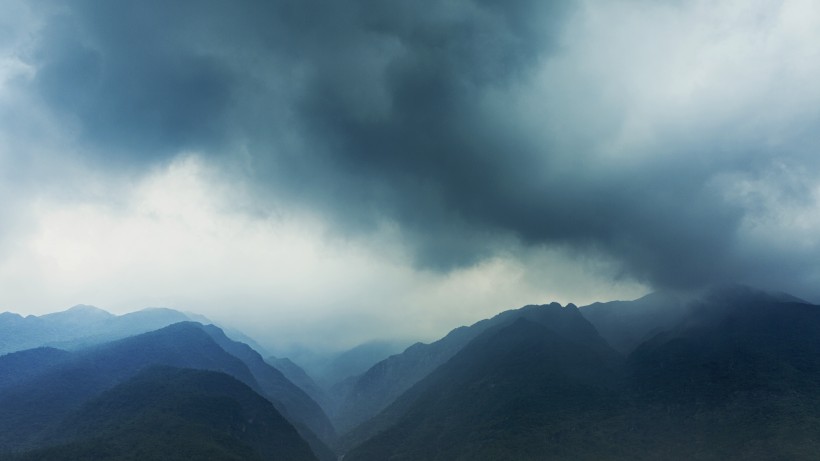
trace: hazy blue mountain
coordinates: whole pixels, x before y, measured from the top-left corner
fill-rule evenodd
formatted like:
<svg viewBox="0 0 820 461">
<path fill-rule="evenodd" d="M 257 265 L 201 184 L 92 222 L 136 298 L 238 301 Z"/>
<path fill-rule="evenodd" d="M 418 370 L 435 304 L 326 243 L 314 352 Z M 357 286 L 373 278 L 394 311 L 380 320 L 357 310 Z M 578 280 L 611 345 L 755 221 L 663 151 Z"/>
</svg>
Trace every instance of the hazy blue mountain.
<svg viewBox="0 0 820 461">
<path fill-rule="evenodd" d="M 261 388 L 245 364 L 225 351 L 195 323 L 178 323 L 153 332 L 146 333 L 69 354 L 49 367 L 41 367 L 40 373 L 32 373 L 31 377 L 0 390 L 0 406 L 3 410 L 3 416 L 0 420 L 0 450 L 23 448 L 38 444 L 45 430 L 89 399 L 131 377 L 147 366 L 164 365 L 225 372 L 247 384 L 257 392 L 261 392 Z"/>
<path fill-rule="evenodd" d="M 503 312 L 490 319 L 479 321 L 471 326 L 454 329 L 443 338 L 430 344 L 415 343 L 400 354 L 394 355 L 376 364 L 363 374 L 348 382 L 343 384 L 346 388 L 341 391 L 346 395 L 341 397 L 341 403 L 333 410 L 331 417 L 340 433 L 344 433 L 379 413 L 404 392 L 454 355 L 469 342 L 488 328 L 509 323 L 521 317 L 543 321 L 540 318 L 545 310 L 543 306 L 527 306 L 522 308 Z M 559 332 L 570 327 L 575 327 L 574 322 L 583 322 L 585 328 L 595 330 L 579 315 L 573 317 L 573 321 L 565 325 L 568 320 L 563 318 L 554 319 L 553 329 Z M 548 306 L 551 310 L 562 309 L 559 304 L 555 303 Z M 598 337 L 598 347 L 606 347 L 604 341 Z M 569 305 L 573 311 L 577 310 L 574 305 Z"/>
<path fill-rule="evenodd" d="M 324 409 L 327 411 L 329 401 L 326 392 L 298 365 L 288 358 L 281 358 L 273 356 L 269 356 L 265 361 L 278 370 L 290 381 L 296 385 L 306 393 Z"/>
<path fill-rule="evenodd" d="M 618 410 L 624 381 L 620 357 L 613 351 L 600 346 L 601 340 L 574 308 L 559 308 L 550 313 L 551 320 L 562 316 L 578 327 L 573 329 L 564 328 L 560 334 L 543 323 L 522 316 L 508 324 L 489 328 L 473 340 L 446 363 L 415 385 L 374 420 L 378 427 L 371 428 L 372 438 L 346 454 L 345 460 L 491 460 L 580 459 L 600 451 L 578 440 L 594 437 L 598 428 L 595 422 L 608 419 Z"/>
<path fill-rule="evenodd" d="M 178 322 L 193 321 L 205 324 L 214 323 L 203 316 L 167 308 L 149 308 L 122 315 L 115 315 L 93 306 L 77 305 L 65 311 L 39 316 L 22 316 L 8 312 L 0 313 L 0 355 L 11 352 L 46 346 L 69 350 L 75 350 L 159 329 Z M 265 350 L 242 332 L 230 328 L 226 334 L 233 339 L 245 342 L 261 353 Z"/>
<path fill-rule="evenodd" d="M 240 359 L 248 368 L 261 389 L 261 393 L 272 401 L 278 410 L 291 421 L 319 455 L 324 459 L 332 459 L 336 457 L 326 445 L 335 443 L 336 436 L 335 431 L 327 416 L 319 405 L 301 389 L 289 380 L 278 370 L 263 360 L 260 354 L 246 344 L 232 340 L 226 336 L 222 330 L 212 325 L 202 326 L 205 332 L 211 336 L 217 344 L 230 354 Z M 322 443 L 313 440 L 313 436 L 317 436 Z"/>
<path fill-rule="evenodd" d="M 327 388 L 349 377 L 360 375 L 366 371 L 375 364 L 384 359 L 405 349 L 407 344 L 381 340 L 361 344 L 333 356 L 317 377 L 319 383 Z"/>
<path fill-rule="evenodd" d="M 282 410 L 322 459 L 332 459 L 336 456 L 314 433 L 312 428 L 316 427 L 332 441 L 333 429 L 320 407 L 275 369 L 265 363 L 259 355 L 248 346 L 228 339 L 217 327 L 190 322 L 182 322 L 154 331 L 70 353 L 51 367 L 39 367 L 42 373 L 32 373 L 32 378 L 0 390 L 0 407 L 7 409 L 8 417 L 0 419 L 0 448 L 17 449 L 40 443 L 46 427 L 86 400 L 135 374 L 144 367 L 156 364 L 224 372 L 238 379 L 269 399 Z M 15 357 L 29 353 L 23 352 L 0 357 L 0 368 L 4 362 L 13 363 Z"/>
<path fill-rule="evenodd" d="M 78 305 L 65 311 L 39 316 L 22 317 L 16 314 L 8 313 L 0 314 L 0 354 L 39 347 L 48 346 L 64 349 L 77 349 L 159 329 L 174 323 L 191 320 L 188 315 L 171 309 L 159 308 L 151 308 L 119 316 L 114 315 L 92 306 Z"/>
<path fill-rule="evenodd" d="M 269 402 L 243 383 L 223 373 L 164 367 L 151 367 L 85 403 L 47 434 L 50 446 L 14 458 L 20 461 L 121 460 L 163 460 L 255 460 L 316 461 L 307 444 Z"/>
<path fill-rule="evenodd" d="M 102 331 L 114 316 L 100 309 L 91 306 L 77 305 L 65 311 L 41 316 L 31 316 L 23 317 L 17 314 L 7 312 L 0 314 L 0 354 L 44 346 L 53 346 L 59 343 L 81 338 Z"/>
<path fill-rule="evenodd" d="M 70 352 L 53 348 L 41 347 L 12 353 L 0 356 L 0 391 L 7 388 L 12 387 L 47 371 L 66 361 L 72 355 Z"/>
</svg>

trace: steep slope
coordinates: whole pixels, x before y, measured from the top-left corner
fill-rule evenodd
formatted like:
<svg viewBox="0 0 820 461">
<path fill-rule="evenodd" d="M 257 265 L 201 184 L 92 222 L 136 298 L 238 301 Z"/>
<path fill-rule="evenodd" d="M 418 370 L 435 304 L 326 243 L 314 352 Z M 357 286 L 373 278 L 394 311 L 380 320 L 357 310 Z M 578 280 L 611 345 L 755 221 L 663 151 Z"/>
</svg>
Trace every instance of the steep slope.
<svg viewBox="0 0 820 461">
<path fill-rule="evenodd" d="M 0 451 L 32 447 L 42 442 L 41 437 L 50 426 L 89 399 L 138 373 L 142 369 L 151 365 L 166 365 L 224 372 L 247 384 L 257 392 L 262 392 L 247 366 L 235 357 L 227 353 L 202 330 L 200 324 L 180 323 L 159 330 L 77 352 L 53 367 L 45 367 L 38 373 L 0 391 L 0 406 L 3 410 L 3 416 L 0 420 Z"/>
<path fill-rule="evenodd" d="M 724 286 L 705 291 L 690 301 L 677 324 L 640 344 L 624 363 L 596 346 L 581 333 L 561 336 L 534 321 L 520 320 L 506 327 L 488 329 L 451 359 L 396 400 L 386 410 L 348 435 L 347 444 L 367 440 L 346 453 L 345 460 L 406 460 L 685 459 L 715 460 L 734 459 L 815 459 L 820 446 L 820 342 L 820 307 L 742 286 Z"/>
<path fill-rule="evenodd" d="M 328 409 L 328 397 L 323 389 L 300 367 L 288 358 L 282 358 L 273 356 L 269 356 L 265 361 L 278 370 L 290 381 L 296 385 L 306 393 L 324 409 Z"/>
<path fill-rule="evenodd" d="M 377 418 L 385 427 L 374 430 L 375 436 L 346 454 L 345 460 L 486 460 L 577 459 L 601 454 L 593 441 L 598 427 L 594 422 L 606 420 L 617 410 L 623 377 L 619 373 L 620 359 L 613 351 L 599 347 L 600 338 L 589 328 L 564 329 L 560 334 L 543 324 L 523 316 L 509 324 L 490 328 L 471 342 L 446 363 L 414 386 Z M 562 313 L 552 313 L 552 317 L 572 318 L 580 316 L 574 308 L 564 308 Z"/>
<path fill-rule="evenodd" d="M 340 433 L 344 433 L 376 415 L 404 392 L 454 355 L 473 339 L 489 328 L 510 323 L 519 318 L 526 318 L 547 324 L 558 333 L 579 326 L 594 332 L 594 328 L 579 315 L 551 317 L 551 313 L 558 312 L 563 308 L 557 303 L 543 306 L 527 306 L 520 309 L 505 311 L 489 319 L 480 321 L 469 327 L 456 328 L 443 338 L 430 344 L 417 343 L 406 349 L 403 353 L 392 356 L 376 364 L 365 373 L 348 384 L 341 402 L 333 411 L 331 417 Z M 605 342 L 596 335 L 596 347 L 606 347 Z M 574 305 L 569 305 L 573 311 L 577 311 Z"/>
<path fill-rule="evenodd" d="M 686 299 L 678 295 L 667 293 L 652 293 L 634 301 L 612 301 L 604 303 L 595 303 L 591 305 L 581 307 L 580 311 L 587 320 L 598 330 L 600 334 L 613 348 L 626 355 L 633 351 L 639 344 L 660 332 L 675 327 L 689 312 Z"/>
<path fill-rule="evenodd" d="M 83 459 L 106 460 L 179 460 L 202 459 L 225 460 L 260 460 L 315 461 L 313 454 L 291 425 L 264 399 L 246 385 L 223 373 L 163 367 L 151 367 L 86 403 L 49 434 L 49 439 L 56 445 L 18 456 L 19 461 L 55 461 Z"/>
<path fill-rule="evenodd" d="M 664 440 L 666 444 L 654 446 L 655 452 L 661 458 L 672 453 L 705 459 L 814 459 L 820 447 L 820 387 L 820 307 L 798 302 L 782 302 L 780 298 L 752 290 L 737 290 L 714 294 L 693 305 L 693 313 L 675 329 L 658 335 L 638 347 L 628 359 L 639 407 L 657 416 L 644 426 L 649 439 Z"/>
<path fill-rule="evenodd" d="M 272 401 L 278 410 L 292 422 L 320 456 L 324 459 L 334 459 L 335 456 L 326 445 L 335 443 L 336 436 L 334 428 L 320 406 L 303 391 L 284 376 L 281 372 L 264 361 L 260 354 L 246 344 L 231 340 L 218 328 L 212 325 L 201 327 L 222 349 L 241 360 L 248 368 L 261 389 L 261 393 Z M 321 443 L 312 438 L 317 435 Z"/>
</svg>

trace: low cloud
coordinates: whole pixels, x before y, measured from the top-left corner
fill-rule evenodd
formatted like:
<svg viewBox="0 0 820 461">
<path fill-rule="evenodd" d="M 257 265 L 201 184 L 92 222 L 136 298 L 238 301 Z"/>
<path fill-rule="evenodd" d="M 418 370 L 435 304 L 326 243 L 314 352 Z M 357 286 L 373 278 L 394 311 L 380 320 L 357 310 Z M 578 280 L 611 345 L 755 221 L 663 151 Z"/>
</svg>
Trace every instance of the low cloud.
<svg viewBox="0 0 820 461">
<path fill-rule="evenodd" d="M 818 300 L 818 215 L 818 137 L 820 12 L 814 2 L 616 2 L 464 1 L 444 2 L 280 0 L 269 2 L 140 2 L 123 8 L 96 1 L 14 3 L 24 19 L 3 45 L 3 136 L 22 148 L 4 150 L 2 165 L 11 182 L 0 193 L 16 197 L 22 211 L 42 191 L 31 185 L 48 179 L 50 194 L 70 203 L 105 202 L 112 211 L 125 204 L 87 192 L 85 178 L 107 177 L 105 189 L 116 182 L 137 183 L 194 153 L 216 188 L 242 184 L 244 218 L 261 226 L 285 207 L 321 221 L 321 242 L 363 242 L 391 237 L 377 250 L 401 254 L 401 270 L 442 279 L 486 267 L 521 267 L 538 274 L 538 260 L 554 278 L 551 264 L 528 255 L 561 253 L 560 264 L 597 264 L 595 281 L 658 288 L 686 288 L 729 280 L 748 282 Z M 67 165 L 80 173 L 59 176 L 48 165 Z M 208 242 L 232 254 L 231 243 Z M 161 249 L 159 233 L 148 241 Z M 9 222 L 19 214 L 6 211 Z"/>
</svg>

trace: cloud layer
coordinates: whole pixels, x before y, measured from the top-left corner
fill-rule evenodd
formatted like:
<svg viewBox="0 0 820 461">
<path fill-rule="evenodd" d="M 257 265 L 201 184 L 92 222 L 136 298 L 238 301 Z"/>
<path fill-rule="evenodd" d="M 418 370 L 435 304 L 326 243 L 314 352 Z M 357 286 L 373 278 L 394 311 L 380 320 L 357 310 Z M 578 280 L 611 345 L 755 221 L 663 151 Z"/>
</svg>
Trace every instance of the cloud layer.
<svg viewBox="0 0 820 461">
<path fill-rule="evenodd" d="M 580 261 L 606 260 L 610 278 L 677 290 L 730 279 L 788 291 L 820 301 L 820 217 L 820 129 L 820 12 L 815 2 L 569 2 L 460 0 L 442 2 L 293 0 L 111 3 L 96 1 L 24 3 L 6 0 L 19 18 L 2 38 L 2 134 L 6 147 L 0 157 L 5 184 L 0 193 L 27 211 L 30 197 L 46 193 L 74 201 L 112 200 L 106 190 L 151 174 L 196 151 L 196 158 L 215 169 L 214 184 L 244 184 L 243 212 L 262 220 L 284 206 L 320 216 L 332 238 L 375 239 L 388 228 L 414 270 L 445 276 L 502 258 L 523 262 L 531 252 L 558 251 Z M 0 218 L 21 223 L 23 214 L 10 207 Z M 87 188 L 91 178 L 105 177 L 101 191 Z"/>
</svg>

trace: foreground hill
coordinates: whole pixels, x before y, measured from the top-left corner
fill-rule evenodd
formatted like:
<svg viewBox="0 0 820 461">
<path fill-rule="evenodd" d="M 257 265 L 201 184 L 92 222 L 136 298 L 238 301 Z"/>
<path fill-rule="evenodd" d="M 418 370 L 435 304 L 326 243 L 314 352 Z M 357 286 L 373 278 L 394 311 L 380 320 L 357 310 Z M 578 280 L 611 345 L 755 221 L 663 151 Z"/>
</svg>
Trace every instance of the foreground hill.
<svg viewBox="0 0 820 461">
<path fill-rule="evenodd" d="M 101 461 L 128 460 L 140 461 L 235 460 L 260 461 L 264 460 L 311 461 L 316 460 L 307 444 L 271 404 L 246 385 L 223 373 L 164 367 L 152 367 L 96 397 L 69 415 L 64 422 L 48 433 L 55 445 L 13 457 L 16 461 L 70 461 L 84 459 Z"/>
<path fill-rule="evenodd" d="M 523 318 L 505 327 L 488 329 L 440 367 L 409 390 L 375 418 L 353 431 L 346 440 L 359 444 L 348 452 L 344 460 L 406 460 L 685 459 L 714 460 L 737 459 L 816 459 L 820 443 L 820 307 L 742 287 L 721 288 L 686 301 L 677 322 L 640 343 L 624 361 L 596 347 L 578 330 L 572 335 L 560 335 L 547 324 Z"/>
<path fill-rule="evenodd" d="M 70 353 L 44 349 L 39 352 L 21 352 L 0 357 L 0 368 L 15 366 L 19 367 L 24 356 L 31 355 L 38 358 L 26 379 L 10 381 L 7 386 L 0 388 L 0 406 L 4 413 L 0 421 L 0 452 L 35 448 L 50 443 L 48 432 L 54 425 L 91 398 L 134 376 L 146 367 L 160 365 L 223 372 L 244 383 L 256 392 L 269 398 L 275 406 L 287 412 L 287 416 L 309 440 L 322 459 L 333 459 L 333 454 L 312 432 L 308 424 L 309 418 L 299 412 L 300 407 L 289 407 L 279 399 L 289 402 L 303 397 L 309 406 L 312 400 L 290 383 L 293 394 L 287 394 L 282 387 L 272 386 L 270 376 L 281 377 L 281 373 L 265 364 L 252 363 L 250 367 L 241 359 L 225 350 L 212 336 L 222 336 L 222 342 L 235 352 L 242 347 L 224 337 L 216 327 L 207 327 L 191 322 L 183 322 L 155 331 Z M 254 372 L 265 379 L 262 384 L 254 377 Z M 313 406 L 322 418 L 322 412 L 313 401 Z M 248 360 L 249 351 L 239 355 Z"/>
</svg>

